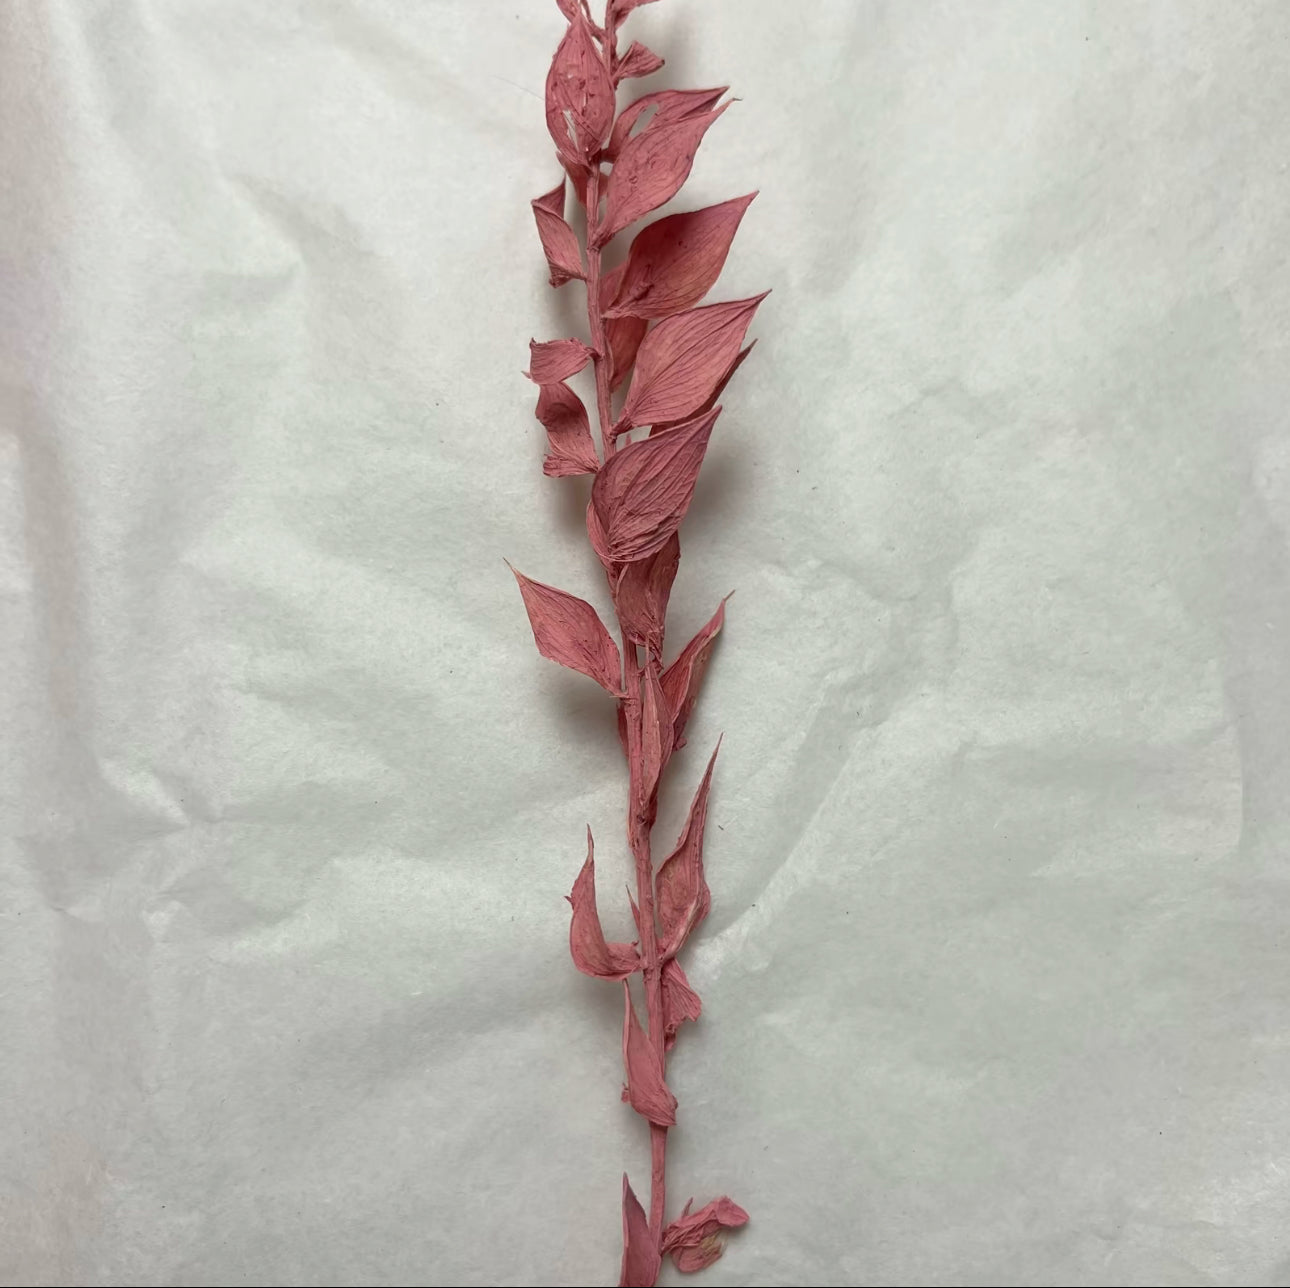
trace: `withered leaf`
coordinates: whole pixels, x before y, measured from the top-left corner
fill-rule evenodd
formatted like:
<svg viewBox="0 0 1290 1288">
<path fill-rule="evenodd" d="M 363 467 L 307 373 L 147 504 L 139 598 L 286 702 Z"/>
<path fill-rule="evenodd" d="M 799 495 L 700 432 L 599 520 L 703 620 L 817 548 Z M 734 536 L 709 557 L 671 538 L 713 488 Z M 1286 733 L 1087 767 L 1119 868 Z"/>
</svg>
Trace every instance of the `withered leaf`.
<svg viewBox="0 0 1290 1288">
<path fill-rule="evenodd" d="M 538 649 L 544 657 L 587 675 L 616 697 L 621 695 L 621 658 L 617 647 L 592 606 L 581 599 L 556 588 L 532 580 L 511 568 L 520 588 Z"/>
<path fill-rule="evenodd" d="M 570 928 L 570 950 L 577 969 L 587 975 L 608 980 L 623 980 L 640 968 L 641 963 L 637 949 L 631 944 L 607 941 L 599 919 L 595 891 L 594 862 L 594 845 L 590 827 L 587 836 L 588 850 L 587 857 L 568 898 L 573 910 Z"/>
<path fill-rule="evenodd" d="M 714 89 L 653 91 L 642 96 L 626 107 L 615 122 L 605 153 L 611 159 L 616 157 L 639 123 L 646 122 L 642 128 L 655 128 L 705 114 L 712 109 L 726 91 L 727 86 Z"/>
<path fill-rule="evenodd" d="M 664 671 L 661 678 L 661 684 L 674 717 L 674 742 L 677 749 L 685 745 L 684 730 L 696 702 L 700 686 L 708 665 L 714 643 L 724 623 L 725 603 L 724 599 L 712 617 L 684 648 L 681 653 Z"/>
<path fill-rule="evenodd" d="M 674 956 L 682 946 L 692 929 L 706 917 L 710 907 L 710 893 L 704 875 L 702 856 L 711 776 L 719 748 L 719 743 L 709 761 L 675 848 L 659 868 L 655 882 L 658 913 L 663 935 L 661 950 L 665 956 Z"/>
<path fill-rule="evenodd" d="M 705 133 L 727 108 L 723 106 L 703 115 L 683 119 L 673 124 L 661 124 L 655 119 L 638 135 L 628 138 L 623 145 L 610 174 L 606 189 L 606 207 L 603 221 L 596 226 L 594 243 L 601 246 L 630 224 L 670 200 L 689 176 L 695 155 Z"/>
<path fill-rule="evenodd" d="M 633 241 L 615 297 L 608 310 L 608 316 L 664 317 L 691 307 L 706 295 L 718 278 L 743 215 L 757 194 L 753 193 L 709 208 L 666 216 L 643 229 Z"/>
<path fill-rule="evenodd" d="M 617 64 L 619 78 L 625 79 L 645 77 L 661 69 L 664 65 L 664 60 L 638 41 L 634 41 Z"/>
<path fill-rule="evenodd" d="M 749 1221 L 748 1213 L 728 1198 L 723 1196 L 706 1205 L 697 1212 L 691 1213 L 692 1199 L 686 1204 L 681 1217 L 665 1228 L 661 1250 L 671 1254 L 678 1270 L 687 1273 L 701 1270 L 719 1259 L 724 1250 L 720 1235 L 722 1230 L 741 1227 Z"/>
<path fill-rule="evenodd" d="M 572 16 L 568 30 L 557 50 L 547 77 L 545 103 L 548 129 L 562 159 L 576 168 L 586 165 L 599 150 L 614 120 L 615 92 L 608 70 L 595 44 L 590 24 L 580 11 Z"/>
<path fill-rule="evenodd" d="M 594 355 L 594 351 L 579 339 L 572 338 L 544 342 L 530 341 L 531 362 L 527 376 L 539 385 L 551 385 L 564 381 L 584 368 Z"/>
<path fill-rule="evenodd" d="M 713 396 L 717 388 L 736 363 L 748 327 L 765 293 L 749 299 L 704 306 L 665 318 L 647 334 L 638 351 L 632 380 L 619 426 L 649 425 L 691 416 Z"/>
<path fill-rule="evenodd" d="M 552 191 L 531 202 L 540 238 L 549 268 L 549 282 L 554 287 L 559 287 L 574 279 L 585 279 L 577 236 L 564 218 L 565 184 L 563 180 Z"/>
<path fill-rule="evenodd" d="M 675 532 L 666 543 L 648 558 L 627 564 L 623 569 L 613 590 L 615 605 L 621 626 L 633 642 L 648 647 L 657 656 L 662 650 L 666 612 L 680 557 L 679 536 Z"/>
<path fill-rule="evenodd" d="M 623 1237 L 623 1250 L 620 1274 L 619 1288 L 654 1288 L 661 1264 L 661 1254 L 651 1234 L 647 1217 L 624 1172 L 622 1207 Z"/>
<path fill-rule="evenodd" d="M 541 386 L 535 416 L 546 429 L 549 449 L 543 465 L 544 473 L 552 477 L 565 477 L 596 472 L 599 467 L 599 459 L 591 434 L 588 413 L 580 398 L 567 384 L 560 382 Z"/>
<path fill-rule="evenodd" d="M 689 506 L 712 429 L 720 410 L 716 407 L 706 414 L 626 447 L 611 456 L 598 473 L 592 489 L 592 501 L 601 525 L 607 553 L 612 561 L 631 562 L 647 558 L 660 550 L 677 530 Z"/>
<path fill-rule="evenodd" d="M 648 823 L 652 823 L 656 813 L 657 789 L 662 772 L 673 750 L 674 729 L 672 715 L 661 687 L 657 663 L 650 663 L 641 674 L 641 738 L 640 763 L 637 775 L 640 798 L 638 803 Z"/>
<path fill-rule="evenodd" d="M 676 1099 L 666 1085 L 659 1056 L 641 1026 L 632 1003 L 629 987 L 624 980 L 625 1011 L 623 1037 L 623 1051 L 627 1080 L 628 1101 L 635 1110 L 651 1122 L 661 1126 L 675 1126 Z"/>
<path fill-rule="evenodd" d="M 677 1032 L 684 1021 L 697 1021 L 701 1013 L 701 1003 L 697 994 L 690 985 L 685 974 L 676 958 L 670 958 L 662 965 L 661 976 L 662 1002 L 665 1036 L 665 1050 L 670 1050 L 675 1044 Z"/>
</svg>

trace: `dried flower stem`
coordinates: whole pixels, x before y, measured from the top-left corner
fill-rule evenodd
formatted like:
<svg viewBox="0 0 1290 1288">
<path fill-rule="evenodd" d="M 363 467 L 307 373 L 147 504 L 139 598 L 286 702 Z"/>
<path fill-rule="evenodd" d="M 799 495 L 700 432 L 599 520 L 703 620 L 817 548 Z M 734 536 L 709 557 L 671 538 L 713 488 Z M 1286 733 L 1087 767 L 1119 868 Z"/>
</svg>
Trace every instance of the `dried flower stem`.
<svg viewBox="0 0 1290 1288">
<path fill-rule="evenodd" d="M 676 957 L 710 907 L 701 858 L 714 751 L 676 846 L 656 871 L 650 848 L 661 776 L 683 736 L 724 612 L 724 604 L 666 669 L 662 662 L 667 603 L 680 554 L 677 530 L 688 508 L 726 383 L 750 350 L 740 347 L 761 297 L 695 308 L 717 278 L 742 215 L 755 194 L 658 220 L 639 233 L 623 266 L 605 275 L 602 250 L 612 237 L 674 196 L 688 176 L 695 149 L 724 108 L 715 106 L 725 91 L 664 91 L 642 97 L 615 118 L 615 92 L 621 80 L 652 74 L 663 61 L 636 41 L 620 59 L 616 46 L 619 21 L 647 0 L 608 0 L 603 28 L 592 22 L 587 0 L 555 0 L 569 24 L 548 76 L 545 114 L 557 152 L 586 209 L 586 237 L 580 241 L 564 219 L 564 182 L 532 203 L 554 287 L 579 278 L 586 285 L 589 345 L 573 337 L 532 345 L 530 377 L 541 386 L 536 414 L 548 433 L 547 475 L 594 474 L 587 533 L 607 575 L 621 636 L 620 650 L 589 603 L 516 572 L 538 648 L 546 657 L 587 674 L 616 698 L 629 773 L 627 835 L 636 871 L 636 943 L 607 942 L 596 910 L 593 842 L 572 893 L 571 952 L 580 971 L 625 986 L 625 1099 L 650 1123 L 651 1192 L 648 1218 L 624 1176 L 622 1286 L 654 1285 L 665 1252 L 685 1271 L 700 1269 L 721 1255 L 720 1231 L 746 1223 L 748 1214 L 724 1196 L 665 1225 L 667 1140 L 677 1104 L 665 1081 L 667 1053 L 682 1022 L 699 1018 L 700 1003 Z M 565 380 L 593 364 L 600 452 L 596 450 L 586 409 Z M 642 1030 L 626 981 L 641 973 L 649 1028 Z M 630 371 L 632 379 L 618 421 L 612 415 L 613 392 Z M 648 437 L 632 441 L 635 428 L 649 428 Z"/>
</svg>

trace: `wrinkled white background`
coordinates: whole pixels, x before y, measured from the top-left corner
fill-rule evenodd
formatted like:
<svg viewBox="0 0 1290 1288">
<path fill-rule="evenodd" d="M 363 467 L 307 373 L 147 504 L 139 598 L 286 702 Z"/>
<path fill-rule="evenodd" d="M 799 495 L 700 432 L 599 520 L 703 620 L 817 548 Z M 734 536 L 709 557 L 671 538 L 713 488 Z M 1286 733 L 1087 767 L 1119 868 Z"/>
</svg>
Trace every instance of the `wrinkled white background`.
<svg viewBox="0 0 1290 1288">
<path fill-rule="evenodd" d="M 678 643 L 738 588 L 664 818 L 665 845 L 709 746 L 724 729 L 707 853 L 716 904 L 687 965 L 708 1010 L 671 1062 L 682 1115 L 670 1155 L 674 1203 L 728 1191 L 753 1214 L 707 1285 L 1290 1284 L 1290 975 L 1287 971 L 1290 648 L 1289 6 L 1274 0 L 994 0 L 989 4 L 662 0 L 631 26 L 670 60 L 657 85 L 731 84 L 743 99 L 708 136 L 683 207 L 758 188 L 719 295 L 774 288 L 753 329 L 762 343 L 733 386 L 685 537 L 673 615 Z M 617 1275 L 619 1171 L 647 1182 L 645 1136 L 619 1098 L 619 996 L 568 965 L 565 904 L 590 820 L 601 840 L 601 904 L 613 932 L 626 932 L 622 779 L 607 699 L 537 656 L 504 562 L 606 603 L 578 523 L 583 491 L 542 477 L 526 343 L 576 326 L 579 288 L 549 293 L 527 201 L 556 178 L 539 98 L 560 21 L 552 0 L 5 0 L 0 6 L 0 357 L 4 835 L 0 879 L 0 1264 L 6 1284 L 597 1284 Z"/>
</svg>

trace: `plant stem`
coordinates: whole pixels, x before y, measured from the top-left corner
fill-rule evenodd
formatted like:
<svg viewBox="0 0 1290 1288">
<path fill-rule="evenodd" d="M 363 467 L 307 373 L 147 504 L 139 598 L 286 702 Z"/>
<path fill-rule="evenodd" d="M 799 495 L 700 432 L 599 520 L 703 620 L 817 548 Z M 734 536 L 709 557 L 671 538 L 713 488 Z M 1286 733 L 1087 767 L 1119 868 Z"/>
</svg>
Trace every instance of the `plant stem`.
<svg viewBox="0 0 1290 1288">
<path fill-rule="evenodd" d="M 605 323 L 601 311 L 600 296 L 602 272 L 602 253 L 599 247 L 593 247 L 592 231 L 598 219 L 600 180 L 598 165 L 588 179 L 586 197 L 588 275 L 586 284 L 587 290 L 588 318 L 595 376 L 597 404 L 602 452 L 605 458 L 613 454 L 615 446 L 611 432 L 611 400 L 612 359 L 606 337 Z"/>
</svg>

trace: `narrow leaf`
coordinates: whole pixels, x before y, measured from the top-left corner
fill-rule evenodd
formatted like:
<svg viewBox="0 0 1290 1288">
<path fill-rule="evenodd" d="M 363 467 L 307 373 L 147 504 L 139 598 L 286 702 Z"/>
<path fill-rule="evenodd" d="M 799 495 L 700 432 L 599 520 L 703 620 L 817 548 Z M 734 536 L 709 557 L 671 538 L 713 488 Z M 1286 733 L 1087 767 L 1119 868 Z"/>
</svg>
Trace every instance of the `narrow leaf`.
<svg viewBox="0 0 1290 1288">
<path fill-rule="evenodd" d="M 673 723 L 672 714 L 662 691 L 656 662 L 651 662 L 641 675 L 641 754 L 638 781 L 639 798 L 638 807 L 644 815 L 648 824 L 652 824 L 657 812 L 657 791 L 662 772 L 673 750 Z"/>
<path fill-rule="evenodd" d="M 570 949 L 576 968 L 584 974 L 607 980 L 623 980 L 640 968 L 641 962 L 636 948 L 630 944 L 606 941 L 600 921 L 596 901 L 594 871 L 594 845 L 590 828 L 587 829 L 588 855 L 568 898 L 573 910 L 570 931 Z"/>
<path fill-rule="evenodd" d="M 690 985 L 678 961 L 674 958 L 670 958 L 662 965 L 661 980 L 665 1038 L 665 1050 L 671 1050 L 675 1044 L 677 1032 L 684 1021 L 697 1021 L 701 1013 L 701 1003 L 697 994 Z"/>
<path fill-rule="evenodd" d="M 530 579 L 512 568 L 522 594 L 538 649 L 544 657 L 587 675 L 615 696 L 621 695 L 621 658 L 617 647 L 591 605 L 573 595 Z"/>
<path fill-rule="evenodd" d="M 592 502 L 601 524 L 607 553 L 613 561 L 628 562 L 645 559 L 661 549 L 676 532 L 690 504 L 711 431 L 721 409 L 715 408 L 705 415 L 644 440 L 629 444 L 609 458 L 598 474 L 592 489 Z"/>
<path fill-rule="evenodd" d="M 660 1252 L 651 1234 L 648 1220 L 642 1206 L 631 1188 L 626 1173 L 623 1177 L 622 1219 L 623 1223 L 623 1251 L 620 1275 L 619 1288 L 651 1288 L 655 1285 L 661 1264 Z"/>
<path fill-rule="evenodd" d="M 586 165 L 601 147 L 614 119 L 615 95 L 613 83 L 593 39 L 591 27 L 581 12 L 572 16 L 568 31 L 557 50 L 547 77 L 545 102 L 548 129 L 562 159 L 575 167 Z"/>
<path fill-rule="evenodd" d="M 606 318 L 606 336 L 611 358 L 611 389 L 616 390 L 626 378 L 634 364 L 637 352 L 648 327 L 647 321 L 641 317 Z M 601 279 L 601 300 L 602 310 L 614 298 L 626 267 L 625 263 L 618 266 Z"/>
<path fill-rule="evenodd" d="M 767 293 L 748 299 L 705 306 L 665 318 L 645 337 L 638 352 L 632 381 L 619 426 L 647 425 L 692 416 L 709 400 L 737 361 L 745 334 L 760 303 Z"/>
<path fill-rule="evenodd" d="M 619 79 L 640 78 L 653 74 L 664 66 L 664 60 L 639 42 L 634 41 L 616 65 Z"/>
<path fill-rule="evenodd" d="M 568 379 L 586 366 L 595 352 L 580 340 L 571 338 L 545 342 L 530 341 L 531 361 L 527 376 L 539 385 L 552 385 Z"/>
<path fill-rule="evenodd" d="M 585 279 L 577 237 L 564 218 L 565 184 L 563 180 L 552 191 L 531 201 L 539 234 L 549 268 L 549 282 L 554 287 L 559 287 L 574 279 Z"/>
<path fill-rule="evenodd" d="M 695 705 L 702 680 L 707 668 L 714 643 L 724 623 L 725 603 L 724 599 L 712 617 L 688 644 L 661 676 L 661 684 L 674 717 L 674 742 L 677 749 L 685 745 L 684 730 Z"/>
<path fill-rule="evenodd" d="M 625 1011 L 623 1037 L 623 1052 L 627 1078 L 628 1101 L 636 1111 L 656 1125 L 675 1126 L 677 1101 L 665 1084 L 659 1056 L 641 1026 L 632 1003 L 628 985 L 624 980 Z"/>
<path fill-rule="evenodd" d="M 707 113 L 720 99 L 727 87 L 715 89 L 679 91 L 675 90 L 655 91 L 642 96 L 625 108 L 614 124 L 610 140 L 605 149 L 606 157 L 615 159 L 640 122 L 645 121 L 645 128 L 653 128 L 671 124 Z"/>
<path fill-rule="evenodd" d="M 671 199 L 689 176 L 698 147 L 708 129 L 726 109 L 722 106 L 714 111 L 672 124 L 652 122 L 642 133 L 625 141 L 609 176 L 604 220 L 596 228 L 594 238 L 596 246 L 603 245 L 624 228 Z"/>
<path fill-rule="evenodd" d="M 706 1205 L 697 1212 L 691 1213 L 692 1199 L 687 1203 L 680 1218 L 665 1228 L 661 1249 L 666 1253 L 671 1253 L 678 1270 L 687 1273 L 698 1271 L 718 1260 L 724 1251 L 721 1233 L 724 1229 L 741 1227 L 749 1221 L 748 1213 L 728 1198 L 723 1196 Z"/>
<path fill-rule="evenodd" d="M 684 827 L 674 850 L 659 868 L 655 882 L 658 913 L 663 932 L 662 952 L 666 956 L 674 956 L 695 926 L 705 918 L 710 908 L 710 893 L 704 875 L 702 853 L 712 771 L 720 744 L 710 759 L 692 804 Z"/>
<path fill-rule="evenodd" d="M 609 316 L 633 315 L 645 318 L 663 317 L 691 307 L 706 295 L 719 276 L 744 213 L 755 197 L 755 193 L 703 209 L 667 216 L 647 226 L 633 241 L 618 290 L 609 310 Z"/>
<path fill-rule="evenodd" d="M 666 543 L 649 558 L 625 565 L 613 590 L 615 604 L 621 627 L 633 642 L 648 647 L 657 657 L 662 650 L 668 601 L 679 563 L 680 551 L 679 537 L 674 533 Z"/>
<path fill-rule="evenodd" d="M 544 473 L 552 477 L 565 477 L 596 472 L 599 467 L 599 458 L 591 435 L 588 414 L 580 398 L 567 384 L 559 382 L 541 386 L 535 414 L 546 430 L 549 450 L 543 465 Z"/>
</svg>

